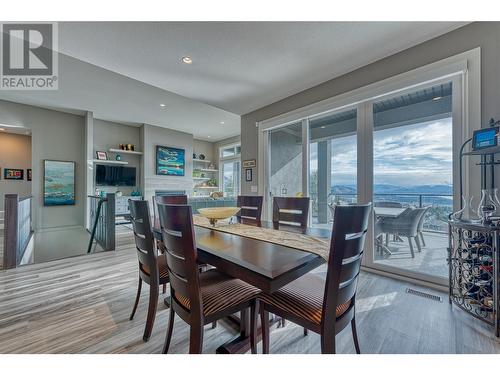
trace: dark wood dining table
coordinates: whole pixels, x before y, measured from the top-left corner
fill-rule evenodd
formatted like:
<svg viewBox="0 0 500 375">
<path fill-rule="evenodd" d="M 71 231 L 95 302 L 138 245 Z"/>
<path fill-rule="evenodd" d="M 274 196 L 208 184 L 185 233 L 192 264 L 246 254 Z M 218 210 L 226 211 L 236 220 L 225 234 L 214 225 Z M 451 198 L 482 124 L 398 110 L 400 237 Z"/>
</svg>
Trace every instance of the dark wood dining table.
<svg viewBox="0 0 500 375">
<path fill-rule="evenodd" d="M 272 293 L 324 263 L 324 259 L 319 255 L 273 243 L 223 232 L 203 227 L 195 226 L 195 234 L 198 251 L 198 260 L 202 263 L 206 263 L 231 276 L 242 280 L 266 292 Z M 219 347 L 216 353 L 245 353 L 249 348 L 249 338 L 248 319 L 243 315 L 239 324 L 244 326 L 239 336 Z M 280 226 L 279 230 L 290 231 L 323 238 L 330 238 L 332 230 L 311 227 L 303 228 L 288 226 Z M 158 221 L 156 221 L 153 230 L 156 239 L 161 241 L 161 231 Z M 263 221 L 261 227 L 273 228 L 273 223 Z"/>
</svg>

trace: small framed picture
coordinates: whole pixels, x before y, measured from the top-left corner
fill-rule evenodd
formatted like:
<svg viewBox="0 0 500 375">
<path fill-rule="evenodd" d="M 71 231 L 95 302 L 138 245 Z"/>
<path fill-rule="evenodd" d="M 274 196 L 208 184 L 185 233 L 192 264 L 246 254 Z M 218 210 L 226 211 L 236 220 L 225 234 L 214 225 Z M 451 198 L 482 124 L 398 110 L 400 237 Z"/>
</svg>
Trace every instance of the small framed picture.
<svg viewBox="0 0 500 375">
<path fill-rule="evenodd" d="M 23 180 L 24 178 L 24 170 L 22 169 L 18 169 L 4 168 L 4 179 L 7 180 Z"/>
<path fill-rule="evenodd" d="M 107 153 L 104 151 L 97 151 L 96 154 L 98 160 L 107 160 Z"/>
<path fill-rule="evenodd" d="M 243 168 L 251 168 L 256 167 L 256 160 L 254 159 L 250 159 L 252 160 L 247 160 L 243 161 Z"/>
<path fill-rule="evenodd" d="M 252 169 L 248 168 L 250 169 L 245 169 L 245 180 L 248 182 L 252 181 Z"/>
<path fill-rule="evenodd" d="M 32 181 L 32 169 L 27 169 L 27 181 Z"/>
</svg>

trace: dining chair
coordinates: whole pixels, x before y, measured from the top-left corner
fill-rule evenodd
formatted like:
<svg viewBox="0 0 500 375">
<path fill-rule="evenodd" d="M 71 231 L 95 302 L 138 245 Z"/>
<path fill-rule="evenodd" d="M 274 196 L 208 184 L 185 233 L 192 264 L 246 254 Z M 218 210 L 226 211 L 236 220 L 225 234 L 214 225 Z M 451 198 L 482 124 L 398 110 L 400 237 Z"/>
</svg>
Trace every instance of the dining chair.
<svg viewBox="0 0 500 375">
<path fill-rule="evenodd" d="M 237 312 L 241 312 L 242 316 L 246 316 L 247 309 L 251 308 L 251 347 L 252 353 L 256 353 L 256 338 L 257 302 L 256 297 L 260 291 L 251 285 L 213 269 L 199 273 L 197 261 L 198 257 L 194 231 L 191 207 L 186 205 L 174 205 L 158 204 L 158 209 L 162 232 L 163 241 L 166 249 L 167 267 L 170 279 L 170 315 L 163 352 L 167 354 L 170 344 L 173 330 L 174 320 L 176 314 L 185 322 L 190 325 L 190 336 L 189 353 L 201 353 L 203 345 L 203 331 L 204 325 L 211 323 Z"/>
<path fill-rule="evenodd" d="M 421 217 L 417 227 L 417 237 L 419 237 L 421 241 L 421 246 L 424 247 L 426 246 L 425 240 L 423 234 L 423 227 L 425 219 L 425 217 L 427 213 L 430 208 L 430 206 L 426 206 L 428 207 L 425 207 L 425 210 Z"/>
<path fill-rule="evenodd" d="M 155 195 L 152 197 L 153 203 L 153 209 L 154 213 L 153 217 L 155 222 L 159 219 L 157 215 L 156 208 L 158 203 L 163 204 L 178 204 L 187 205 L 188 203 L 187 195 Z M 161 241 L 156 241 L 156 244 L 159 251 L 163 253 L 164 251 L 163 245 Z M 164 295 L 166 292 L 166 284 L 165 284 L 162 291 Z"/>
<path fill-rule="evenodd" d="M 309 273 L 271 294 L 262 292 L 259 296 L 262 331 L 263 353 L 269 353 L 269 312 L 276 314 L 321 335 L 321 353 L 336 353 L 335 337 L 350 323 L 356 352 L 360 353 L 355 320 L 356 290 L 371 208 L 371 203 L 363 205 L 337 206 L 335 212 L 326 279 L 313 273 Z"/>
<path fill-rule="evenodd" d="M 166 259 L 164 253 L 159 255 L 154 243 L 148 202 L 144 200 L 129 200 L 130 213 L 137 253 L 139 265 L 139 283 L 136 298 L 132 312 L 129 320 L 133 319 L 141 296 L 142 282 L 144 282 L 150 286 L 149 302 L 146 325 L 143 336 L 143 341 L 148 341 L 151 335 L 155 319 L 157 308 L 159 292 L 159 285 L 165 285 L 169 282 Z"/>
<path fill-rule="evenodd" d="M 381 231 L 388 235 L 390 234 L 402 237 L 407 237 L 412 258 L 415 258 L 412 238 L 415 242 L 420 253 L 422 250 L 418 235 L 418 226 L 422 217 L 428 209 L 426 206 L 422 208 L 409 208 L 395 218 L 385 218 L 381 223 Z"/>
<path fill-rule="evenodd" d="M 236 215 L 238 223 L 243 223 L 252 225 L 261 226 L 261 220 L 263 200 L 263 196 L 245 196 L 239 195 L 237 198 L 237 207 L 240 207 L 242 209 Z"/>
<path fill-rule="evenodd" d="M 273 226 L 277 229 L 281 225 L 285 225 L 298 226 L 303 228 L 307 227 L 310 202 L 310 197 L 274 197 L 273 202 L 273 217 L 272 215 Z"/>
</svg>

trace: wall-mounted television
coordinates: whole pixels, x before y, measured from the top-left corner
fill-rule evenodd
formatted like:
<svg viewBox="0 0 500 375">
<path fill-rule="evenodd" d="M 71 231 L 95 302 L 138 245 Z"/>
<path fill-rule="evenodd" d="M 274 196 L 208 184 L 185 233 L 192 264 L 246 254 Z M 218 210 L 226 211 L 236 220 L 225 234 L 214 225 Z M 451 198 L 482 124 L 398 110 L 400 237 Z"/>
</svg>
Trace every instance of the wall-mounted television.
<svg viewBox="0 0 500 375">
<path fill-rule="evenodd" d="M 136 186 L 136 168 L 132 167 L 116 166 L 111 166 L 107 165 L 97 164 L 96 167 L 96 186 Z"/>
</svg>

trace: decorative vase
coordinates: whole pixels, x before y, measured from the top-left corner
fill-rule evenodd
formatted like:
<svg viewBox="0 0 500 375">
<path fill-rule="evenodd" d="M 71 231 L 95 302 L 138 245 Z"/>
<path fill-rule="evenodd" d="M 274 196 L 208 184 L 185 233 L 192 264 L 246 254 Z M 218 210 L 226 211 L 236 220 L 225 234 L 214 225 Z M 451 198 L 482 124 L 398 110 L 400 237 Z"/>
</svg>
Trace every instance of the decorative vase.
<svg viewBox="0 0 500 375">
<path fill-rule="evenodd" d="M 116 161 L 121 161 L 121 159 L 122 159 L 120 154 L 117 154 L 116 157 Z"/>
<path fill-rule="evenodd" d="M 462 196 L 462 209 L 452 214 L 451 215 L 451 219 L 457 221 L 463 221 L 473 223 L 479 223 L 481 220 L 481 218 L 475 210 L 474 210 L 472 202 L 473 202 L 473 196 L 468 197 Z"/>
<path fill-rule="evenodd" d="M 496 189 L 482 189 L 481 194 L 481 198 L 478 209 L 478 212 L 481 217 L 484 224 L 488 224 L 491 223 L 491 218 L 496 211 L 500 209 L 498 202 L 498 197 L 493 198 L 496 194 Z"/>
<path fill-rule="evenodd" d="M 198 156 L 199 160 L 205 160 L 205 155 L 203 154 L 199 154 Z"/>
</svg>

